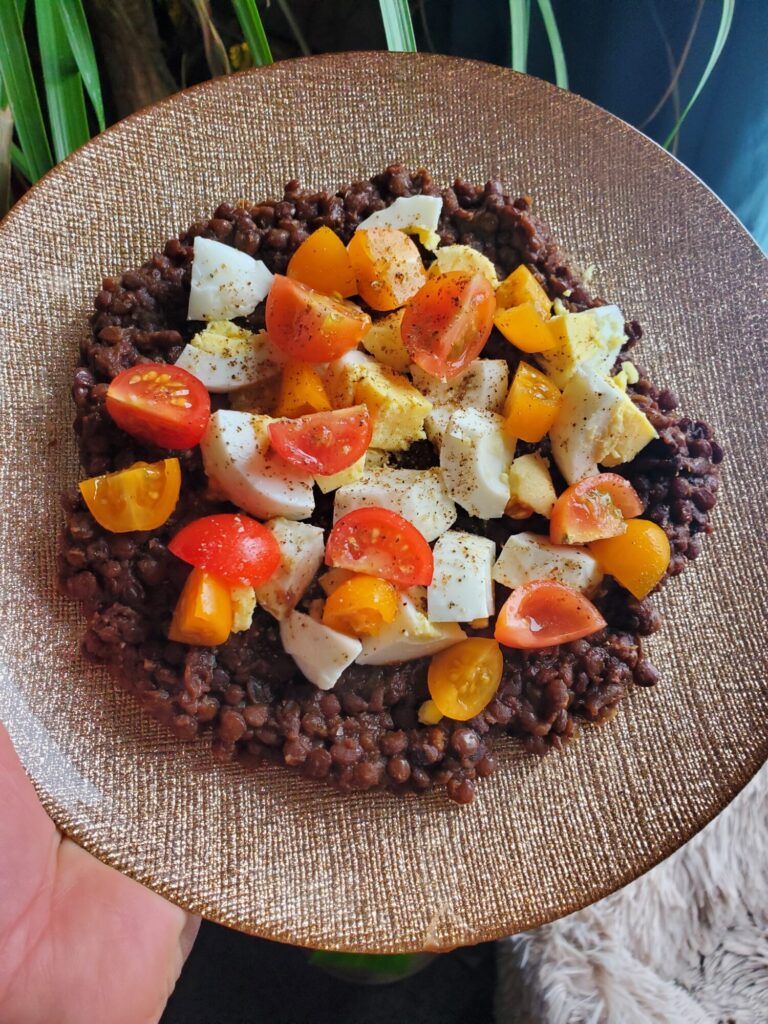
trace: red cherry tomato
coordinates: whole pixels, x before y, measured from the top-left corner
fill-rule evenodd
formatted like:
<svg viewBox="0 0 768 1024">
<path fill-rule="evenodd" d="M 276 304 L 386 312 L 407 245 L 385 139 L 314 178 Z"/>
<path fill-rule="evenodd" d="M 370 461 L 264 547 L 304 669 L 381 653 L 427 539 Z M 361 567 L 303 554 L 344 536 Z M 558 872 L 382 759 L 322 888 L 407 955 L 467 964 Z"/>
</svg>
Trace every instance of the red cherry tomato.
<svg viewBox="0 0 768 1024">
<path fill-rule="evenodd" d="M 192 447 L 200 441 L 210 418 L 210 397 L 203 384 L 183 368 L 163 363 L 147 363 L 124 369 L 110 383 L 106 399 L 106 409 L 115 423 L 130 435 L 162 448 L 178 450 Z"/>
<path fill-rule="evenodd" d="M 580 592 L 556 581 L 543 579 L 528 582 L 515 589 L 500 610 L 495 627 L 495 637 L 502 645 L 520 649 L 535 649 L 553 646 L 589 636 L 606 626 L 606 622 L 595 606 Z"/>
<path fill-rule="evenodd" d="M 626 531 L 626 519 L 634 518 L 643 512 L 643 503 L 636 491 L 626 479 L 615 473 L 602 473 L 584 479 L 568 487 L 557 500 L 552 510 L 550 522 L 550 540 L 556 544 L 580 544 L 620 535 Z"/>
<path fill-rule="evenodd" d="M 491 332 L 495 310 L 495 299 L 492 285 L 480 274 L 469 274 L 462 272 L 450 272 L 429 279 L 407 305 L 401 327 L 401 336 L 413 362 L 432 375 L 443 380 L 449 380 L 456 376 L 480 353 Z"/>
<path fill-rule="evenodd" d="M 399 514 L 383 508 L 373 507 L 354 510 L 341 518 L 334 526 L 327 541 L 325 558 L 326 564 L 385 579 L 401 588 L 431 584 L 434 569 L 432 552 L 426 540 L 416 528 Z"/>
<path fill-rule="evenodd" d="M 349 408 L 311 414 L 292 419 L 276 420 L 269 424 L 269 433 L 272 446 L 281 457 L 293 465 L 319 475 L 331 475 L 349 467 L 361 457 L 369 447 L 373 430 L 372 421 L 365 404 Z"/>
<path fill-rule="evenodd" d="M 357 346 L 371 324 L 371 318 L 353 303 L 324 295 L 293 279 L 280 275 L 275 275 L 266 303 L 266 329 L 271 340 L 292 359 L 312 363 L 333 361 Z"/>
<path fill-rule="evenodd" d="M 281 551 L 274 534 L 256 520 L 241 514 L 217 514 L 198 519 L 183 527 L 172 539 L 168 545 L 169 550 L 180 559 L 205 572 L 234 583 L 258 586 L 271 578 L 280 564 Z"/>
</svg>

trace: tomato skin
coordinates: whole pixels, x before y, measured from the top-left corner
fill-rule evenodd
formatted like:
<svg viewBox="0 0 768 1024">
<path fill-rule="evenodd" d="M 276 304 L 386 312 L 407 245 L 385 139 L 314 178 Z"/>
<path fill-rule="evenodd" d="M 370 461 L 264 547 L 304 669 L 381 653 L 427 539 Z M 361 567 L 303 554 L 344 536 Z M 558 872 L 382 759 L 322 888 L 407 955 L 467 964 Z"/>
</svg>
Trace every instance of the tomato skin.
<svg viewBox="0 0 768 1024">
<path fill-rule="evenodd" d="M 323 611 L 323 623 L 330 628 L 343 633 L 357 637 L 378 635 L 385 625 L 394 621 L 398 608 L 397 591 L 391 583 L 385 580 L 364 575 L 355 575 L 332 591 L 326 601 Z"/>
<path fill-rule="evenodd" d="M 626 530 L 626 521 L 643 513 L 642 500 L 629 482 L 617 473 L 602 473 L 584 479 L 568 487 L 557 500 L 552 510 L 550 521 L 550 540 L 556 544 L 581 544 L 623 534 Z"/>
<path fill-rule="evenodd" d="M 354 295 L 358 288 L 349 255 L 340 237 L 330 227 L 322 226 L 316 230 L 301 243 L 288 264 L 286 275 L 326 295 L 337 294 L 344 298 Z"/>
<path fill-rule="evenodd" d="M 163 525 L 173 512 L 178 501 L 182 479 L 180 464 L 176 457 L 156 463 L 137 462 L 124 470 L 81 481 L 79 488 L 85 502 L 94 519 L 106 530 L 115 533 L 153 530 Z"/>
<path fill-rule="evenodd" d="M 215 576 L 194 568 L 188 577 L 174 611 L 168 634 L 170 641 L 201 646 L 217 646 L 226 642 L 231 632 L 233 617 L 231 593 L 227 584 Z"/>
<path fill-rule="evenodd" d="M 326 546 L 325 561 L 328 565 L 382 578 L 402 589 L 421 584 L 427 586 L 432 582 L 434 567 L 432 551 L 422 534 L 402 516 L 390 510 L 377 507 L 355 509 L 339 519 L 331 531 Z"/>
<path fill-rule="evenodd" d="M 427 276 L 417 247 L 411 238 L 402 231 L 387 226 L 358 230 L 349 242 L 348 253 L 357 281 L 358 293 L 371 308 L 380 311 L 390 311 L 403 306 L 423 285 Z"/>
<path fill-rule="evenodd" d="M 426 283 L 407 305 L 401 327 L 401 336 L 413 362 L 432 375 L 445 381 L 454 378 L 481 352 L 492 330 L 495 307 L 495 299 L 492 286 L 483 275 L 460 272 L 449 272 L 428 279 Z"/>
<path fill-rule="evenodd" d="M 603 572 L 611 575 L 637 599 L 642 600 L 660 583 L 669 566 L 671 555 L 669 538 L 661 527 L 649 520 L 633 518 L 627 524 L 626 532 L 620 536 L 596 541 L 590 544 L 590 551 L 596 558 Z"/>
<path fill-rule="evenodd" d="M 311 414 L 292 419 L 276 420 L 270 423 L 268 429 L 272 445 L 277 453 L 292 465 L 318 475 L 331 475 L 339 472 L 355 463 L 368 450 L 373 432 L 373 424 L 366 406 L 360 405 L 351 408 Z"/>
<path fill-rule="evenodd" d="M 119 427 L 132 436 L 162 448 L 182 450 L 198 444 L 207 426 L 210 415 L 210 397 L 204 385 L 195 377 L 181 367 L 162 363 L 147 363 L 124 369 L 112 380 L 107 391 L 106 408 L 109 415 Z"/>
<path fill-rule="evenodd" d="M 275 275 L 266 303 L 266 329 L 271 340 L 293 360 L 314 363 L 334 361 L 358 345 L 371 324 L 371 318 L 353 303 L 321 294 L 298 281 L 281 275 Z"/>
<path fill-rule="evenodd" d="M 580 592 L 553 580 L 544 579 L 530 581 L 515 589 L 502 607 L 498 615 L 495 628 L 495 638 L 503 645 L 519 649 L 539 649 L 573 641 L 594 634 L 606 626 L 606 622 L 596 607 Z M 534 622 L 539 628 L 532 628 Z"/>
<path fill-rule="evenodd" d="M 183 527 L 168 544 L 168 549 L 177 557 L 193 566 L 228 582 L 257 586 L 269 580 L 278 568 L 281 558 L 280 547 L 273 533 L 255 520 L 243 514 L 216 514 L 195 520 Z"/>
<path fill-rule="evenodd" d="M 503 656 L 497 640 L 474 637 L 463 641 L 433 656 L 428 669 L 428 686 L 431 698 L 441 715 L 460 721 L 467 721 L 481 712 L 493 698 L 497 690 L 503 674 Z"/>
</svg>

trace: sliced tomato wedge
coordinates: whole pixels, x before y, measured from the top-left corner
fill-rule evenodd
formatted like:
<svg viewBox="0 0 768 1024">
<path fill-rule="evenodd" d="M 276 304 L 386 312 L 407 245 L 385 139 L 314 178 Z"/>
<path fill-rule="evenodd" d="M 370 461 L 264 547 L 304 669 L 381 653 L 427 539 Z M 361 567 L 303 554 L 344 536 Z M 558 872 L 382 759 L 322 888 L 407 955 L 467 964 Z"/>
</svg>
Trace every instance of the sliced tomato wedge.
<svg viewBox="0 0 768 1024">
<path fill-rule="evenodd" d="M 229 582 L 257 586 L 269 580 L 278 568 L 281 560 L 280 547 L 273 533 L 255 520 L 242 514 L 218 514 L 197 519 L 181 529 L 168 544 L 169 550 L 179 558 L 195 567 Z"/>
<path fill-rule="evenodd" d="M 124 369 L 112 380 L 107 391 L 106 408 L 113 421 L 130 435 L 159 447 L 178 450 L 194 447 L 200 440 L 210 419 L 210 397 L 203 384 L 183 368 L 163 363 L 147 363 Z"/>
<path fill-rule="evenodd" d="M 551 580 L 542 579 L 528 582 L 515 589 L 500 610 L 495 627 L 495 637 L 498 642 L 506 646 L 519 649 L 535 649 L 553 646 L 585 637 L 597 632 L 606 626 L 606 622 L 596 607 L 580 592 L 561 583 Z"/>
<path fill-rule="evenodd" d="M 492 330 L 495 305 L 493 288 L 486 278 L 479 273 L 449 272 L 429 279 L 407 305 L 401 327 L 401 336 L 413 362 L 430 374 L 443 380 L 449 380 L 456 376 L 480 353 Z"/>
<path fill-rule="evenodd" d="M 623 534 L 626 530 L 626 519 L 634 518 L 643 512 L 643 504 L 639 495 L 627 480 L 615 473 L 602 473 L 579 481 L 567 488 L 557 500 L 552 510 L 550 522 L 550 540 L 557 544 L 581 544 Z"/>
<path fill-rule="evenodd" d="M 275 275 L 266 303 L 266 329 L 271 340 L 292 359 L 312 363 L 333 361 L 357 346 L 371 324 L 371 317 L 353 303 L 321 294 L 298 281 L 281 275 Z"/>
<path fill-rule="evenodd" d="M 422 534 L 402 516 L 390 510 L 378 507 L 356 509 L 341 518 L 334 526 L 327 541 L 325 559 L 327 565 L 382 578 L 401 588 L 431 584 L 434 568 L 432 551 Z"/>
<path fill-rule="evenodd" d="M 349 467 L 363 455 L 370 445 L 373 429 L 373 424 L 365 404 L 345 409 L 311 414 L 292 419 L 274 420 L 268 427 L 271 443 L 277 453 L 290 464 L 318 475 L 332 475 Z"/>
</svg>

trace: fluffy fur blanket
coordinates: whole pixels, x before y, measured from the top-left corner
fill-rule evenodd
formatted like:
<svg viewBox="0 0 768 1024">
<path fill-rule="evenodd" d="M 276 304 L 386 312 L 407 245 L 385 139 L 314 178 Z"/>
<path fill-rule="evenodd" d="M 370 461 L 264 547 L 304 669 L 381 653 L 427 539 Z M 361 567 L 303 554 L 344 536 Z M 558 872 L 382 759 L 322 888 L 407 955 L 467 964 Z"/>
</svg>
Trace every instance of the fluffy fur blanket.
<svg viewBox="0 0 768 1024">
<path fill-rule="evenodd" d="M 630 885 L 598 903 L 560 921 L 498 943 L 497 1024 L 766 1024 L 768 1020 L 768 769 L 767 765 L 724 812 L 676 854 Z"/>
</svg>

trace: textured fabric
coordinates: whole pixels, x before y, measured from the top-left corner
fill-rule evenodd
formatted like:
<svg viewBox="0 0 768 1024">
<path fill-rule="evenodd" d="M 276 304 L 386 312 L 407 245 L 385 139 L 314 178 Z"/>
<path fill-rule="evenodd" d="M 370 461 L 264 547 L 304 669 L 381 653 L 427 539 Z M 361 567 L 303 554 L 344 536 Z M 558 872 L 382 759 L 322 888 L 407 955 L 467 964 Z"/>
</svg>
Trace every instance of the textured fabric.
<svg viewBox="0 0 768 1024">
<path fill-rule="evenodd" d="M 18 205 L 0 228 L 3 311 L 0 332 L 4 433 L 0 478 L 6 513 L 2 519 L 0 713 L 53 818 L 89 850 L 192 910 L 263 936 L 300 944 L 374 952 L 449 947 L 512 934 L 572 911 L 625 884 L 678 847 L 716 814 L 749 779 L 768 754 L 768 721 L 754 710 L 765 704 L 764 638 L 753 628 L 768 583 L 764 533 L 766 462 L 755 453 L 766 419 L 761 366 L 767 275 L 761 253 L 719 201 L 681 166 L 629 127 L 573 95 L 499 68 L 447 58 L 365 53 L 289 62 L 206 84 L 130 118 L 63 163 Z M 500 176 L 512 192 L 530 194 L 578 265 L 595 264 L 595 288 L 646 326 L 640 358 L 656 379 L 675 388 L 687 408 L 714 425 L 728 452 L 716 533 L 701 559 L 658 601 L 668 620 L 649 646 L 665 680 L 655 689 L 635 693 L 609 725 L 586 733 L 567 753 L 537 760 L 508 742 L 497 747 L 499 769 L 470 808 L 455 807 L 438 795 L 405 801 L 389 796 L 341 796 L 280 770 L 215 766 L 205 743 L 177 743 L 77 654 L 79 612 L 54 594 L 54 554 L 60 517 L 57 494 L 77 476 L 67 387 L 78 341 L 101 276 L 137 264 L 184 225 L 225 198 L 275 196 L 290 177 L 325 188 L 380 169 L 396 156 L 411 165 L 427 165 L 439 182 Z"/>
</svg>

